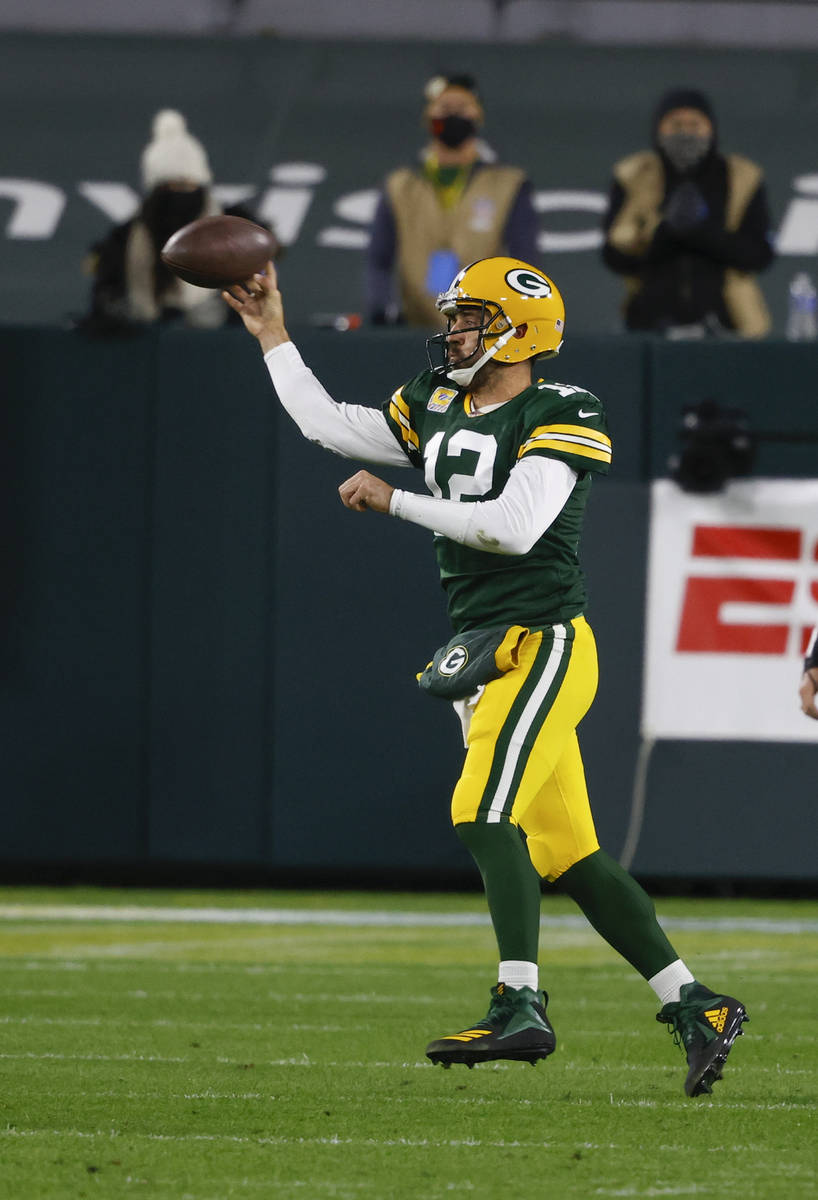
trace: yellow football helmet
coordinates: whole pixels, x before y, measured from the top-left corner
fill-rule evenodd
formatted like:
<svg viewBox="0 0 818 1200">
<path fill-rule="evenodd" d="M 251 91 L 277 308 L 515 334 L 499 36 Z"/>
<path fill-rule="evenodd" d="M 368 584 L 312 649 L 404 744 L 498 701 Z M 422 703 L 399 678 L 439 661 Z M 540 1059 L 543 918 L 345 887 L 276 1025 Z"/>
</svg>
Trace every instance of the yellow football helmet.
<svg viewBox="0 0 818 1200">
<path fill-rule="evenodd" d="M 512 363 L 542 356 L 552 357 L 558 353 L 563 341 L 565 314 L 563 300 L 555 284 L 535 267 L 518 259 L 499 256 L 479 260 L 462 269 L 447 290 L 438 296 L 436 306 L 449 320 L 449 331 L 430 338 L 427 342 L 430 364 L 437 371 L 461 386 L 468 386 L 479 369 L 492 358 L 501 363 Z M 477 360 L 469 365 L 454 366 L 450 361 L 448 347 L 452 321 L 460 308 L 467 309 L 479 308 L 475 326 L 480 335 L 477 348 L 471 358 Z M 432 345 L 443 347 L 443 363 L 437 366 L 433 364 Z"/>
</svg>

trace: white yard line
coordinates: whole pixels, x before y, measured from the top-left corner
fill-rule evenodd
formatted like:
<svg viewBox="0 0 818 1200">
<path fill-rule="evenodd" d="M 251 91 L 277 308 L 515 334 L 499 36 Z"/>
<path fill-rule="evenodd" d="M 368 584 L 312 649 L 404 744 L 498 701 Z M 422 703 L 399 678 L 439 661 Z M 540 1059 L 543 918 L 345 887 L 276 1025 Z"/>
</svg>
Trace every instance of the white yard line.
<svg viewBox="0 0 818 1200">
<path fill-rule="evenodd" d="M 155 1062 L 179 1064 L 195 1061 L 191 1058 L 154 1055 L 145 1055 L 134 1053 L 127 1053 L 112 1055 L 95 1053 L 75 1054 L 67 1054 L 59 1052 L 45 1052 L 41 1053 L 27 1052 L 1 1052 L 0 1060 L 36 1060 L 114 1062 Z"/>
<path fill-rule="evenodd" d="M 303 925 L 394 928 L 405 927 L 484 927 L 490 924 L 486 913 L 462 913 L 326 909 L 189 907 L 122 905 L 94 905 L 0 904 L 0 921 L 57 921 L 89 923 L 160 923 L 271 926 L 299 926 Z M 712 932 L 746 932 L 780 934 L 818 933 L 818 920 L 740 917 L 726 918 L 660 917 L 662 925 L 667 929 Z M 542 921 L 545 928 L 588 929 L 587 921 L 580 914 L 544 915 Z"/>
<path fill-rule="evenodd" d="M 102 1017 L 48 1017 L 36 1015 L 13 1016 L 0 1014 L 0 1026 L 11 1025 L 73 1026 L 147 1028 L 231 1030 L 258 1032 L 289 1030 L 295 1032 L 336 1033 L 344 1032 L 344 1026 L 317 1023 L 309 1024 L 286 1022 L 243 1022 L 189 1018 L 184 1020 L 156 1019 L 143 1020 L 137 1019 L 124 1020 L 122 1016 Z"/>
<path fill-rule="evenodd" d="M 476 1138 L 454 1139 L 410 1138 L 371 1138 L 331 1136 L 315 1137 L 262 1136 L 258 1137 L 223 1134 L 200 1134 L 178 1135 L 154 1133 L 125 1132 L 114 1129 L 90 1131 L 66 1129 L 2 1129 L 0 1138 L 55 1137 L 114 1140 L 118 1139 L 180 1143 L 212 1142 L 267 1146 L 340 1146 L 422 1148 L 482 1147 L 503 1148 L 552 1148 L 560 1143 L 544 1141 L 486 1140 Z M 614 1143 L 601 1144 L 581 1143 L 579 1148 L 596 1149 L 619 1149 Z M 682 1147 L 671 1148 L 677 1153 Z M 572 1149 L 577 1143 L 570 1143 Z"/>
<path fill-rule="evenodd" d="M 100 1129 L 93 1131 L 69 1129 L 30 1129 L 8 1128 L 0 1131 L 0 1138 L 20 1138 L 35 1137 L 118 1140 L 182 1143 L 212 1142 L 265 1146 L 350 1146 L 379 1148 L 384 1147 L 414 1149 L 486 1147 L 490 1148 L 616 1150 L 626 1148 L 619 1144 L 569 1141 L 463 1138 L 458 1139 L 346 1137 L 335 1135 L 316 1137 L 273 1135 L 256 1137 L 225 1134 L 166 1134 Z M 652 1144 L 649 1149 L 652 1154 L 660 1152 L 676 1155 L 690 1151 L 689 1144 Z M 788 1108 L 788 1105 L 739 1104 L 718 1104 L 718 1110 L 725 1108 L 762 1110 Z M 740 1146 L 735 1149 L 763 1154 L 767 1152 L 763 1146 Z M 689 1105 L 676 1102 L 661 1107 L 691 1110 Z M 710 1104 L 696 1105 L 697 1110 L 716 1106 Z"/>
</svg>

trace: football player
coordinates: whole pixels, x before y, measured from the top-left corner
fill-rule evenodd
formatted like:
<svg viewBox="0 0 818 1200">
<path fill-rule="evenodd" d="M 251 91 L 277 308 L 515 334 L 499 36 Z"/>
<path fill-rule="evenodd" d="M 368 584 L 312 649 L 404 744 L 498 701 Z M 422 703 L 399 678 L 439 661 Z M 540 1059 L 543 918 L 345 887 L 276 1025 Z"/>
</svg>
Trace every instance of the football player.
<svg viewBox="0 0 818 1200">
<path fill-rule="evenodd" d="M 818 719 L 818 626 L 812 632 L 808 645 L 804 661 L 803 673 L 800 682 L 799 695 L 802 711 L 813 719 Z"/>
<path fill-rule="evenodd" d="M 486 1016 L 428 1045 L 427 1056 L 445 1066 L 508 1059 L 536 1062 L 554 1052 L 556 1040 L 537 972 L 541 877 L 560 882 L 598 932 L 647 980 L 660 1001 L 658 1020 L 668 1025 L 686 1051 L 689 1068 L 684 1089 L 689 1096 L 709 1092 L 747 1015 L 741 1002 L 698 983 L 656 921 L 653 903 L 637 883 L 598 844 L 575 730 L 596 694 L 597 662 L 593 634 L 583 615 L 586 592 L 576 553 L 592 478 L 610 468 L 611 446 L 601 401 L 580 387 L 546 382 L 531 373 L 535 360 L 559 353 L 566 319 L 562 299 L 554 282 L 522 260 L 494 256 L 460 271 L 437 302 L 448 330 L 429 339 L 430 367 L 396 390 L 381 409 L 335 403 L 304 363 L 287 333 L 274 268 L 223 295 L 259 343 L 279 400 L 307 438 L 348 458 L 422 470 L 430 496 L 395 488 L 363 469 L 340 485 L 341 500 L 350 510 L 379 512 L 432 530 L 455 637 L 423 673 L 431 691 L 454 698 L 463 723 L 467 754 L 452 800 L 452 822 L 481 872 L 499 952 L 499 971 Z"/>
</svg>

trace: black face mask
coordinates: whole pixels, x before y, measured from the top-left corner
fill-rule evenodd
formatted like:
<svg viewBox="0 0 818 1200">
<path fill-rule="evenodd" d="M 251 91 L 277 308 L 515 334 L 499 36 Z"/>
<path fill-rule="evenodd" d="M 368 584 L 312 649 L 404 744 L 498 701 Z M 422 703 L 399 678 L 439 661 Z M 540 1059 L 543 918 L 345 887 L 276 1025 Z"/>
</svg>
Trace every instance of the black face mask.
<svg viewBox="0 0 818 1200">
<path fill-rule="evenodd" d="M 442 118 L 435 118 L 430 121 L 430 129 L 433 136 L 449 148 L 454 149 L 460 146 L 466 141 L 475 136 L 477 129 L 477 124 L 473 119 L 453 114 Z"/>
<path fill-rule="evenodd" d="M 674 133 L 662 136 L 657 139 L 660 148 L 677 172 L 682 174 L 695 170 L 703 161 L 709 153 L 713 143 L 711 135 L 702 136 L 697 134 L 683 133 Z"/>
<path fill-rule="evenodd" d="M 160 248 L 174 232 L 201 216 L 205 202 L 205 187 L 199 187 L 189 191 L 178 191 L 159 185 L 147 196 L 142 206 L 142 218 L 150 230 L 156 243 Z"/>
</svg>

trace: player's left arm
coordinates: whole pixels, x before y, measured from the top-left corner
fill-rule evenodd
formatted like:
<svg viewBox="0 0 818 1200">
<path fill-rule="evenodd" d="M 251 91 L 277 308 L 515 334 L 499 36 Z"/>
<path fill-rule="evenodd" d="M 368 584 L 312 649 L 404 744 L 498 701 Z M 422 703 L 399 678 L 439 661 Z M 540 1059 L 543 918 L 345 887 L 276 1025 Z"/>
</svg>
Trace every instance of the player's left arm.
<svg viewBox="0 0 818 1200">
<path fill-rule="evenodd" d="M 567 501 L 580 474 L 608 471 L 611 459 L 611 446 L 601 402 L 587 391 L 568 385 L 542 383 L 539 389 L 543 394 L 531 408 L 516 463 L 500 496 L 491 500 L 463 503 L 393 489 L 365 471 L 354 476 L 339 488 L 343 504 L 358 511 L 370 509 L 408 520 L 476 549 L 504 555 L 525 555 L 557 517 Z"/>
<path fill-rule="evenodd" d="M 339 493 L 345 506 L 356 511 L 373 510 L 407 520 L 472 548 L 503 555 L 521 555 L 527 553 L 553 522 L 565 504 L 577 480 L 577 473 L 565 463 L 533 456 L 513 467 L 502 493 L 495 499 L 465 503 L 457 500 L 441 499 L 393 488 L 367 471 L 360 471 L 340 486 Z"/>
</svg>

